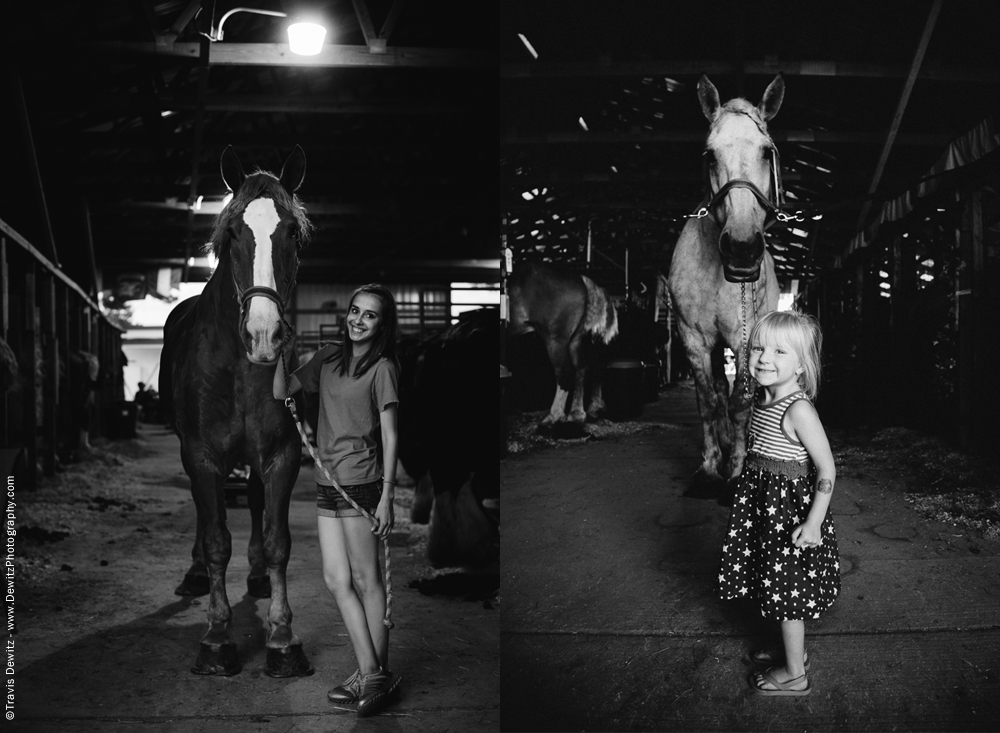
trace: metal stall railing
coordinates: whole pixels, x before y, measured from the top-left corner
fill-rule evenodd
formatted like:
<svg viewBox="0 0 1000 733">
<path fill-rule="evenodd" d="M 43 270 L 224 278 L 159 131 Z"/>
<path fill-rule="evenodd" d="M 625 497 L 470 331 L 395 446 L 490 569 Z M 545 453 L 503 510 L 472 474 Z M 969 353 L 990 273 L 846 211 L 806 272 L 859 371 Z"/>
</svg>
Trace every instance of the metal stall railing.
<svg viewBox="0 0 1000 733">
<path fill-rule="evenodd" d="M 84 290 L 6 223 L 0 220 L 0 309 L 2 313 L 2 336 L 16 359 L 18 378 L 14 385 L 2 384 L 0 431 L 0 448 L 26 451 L 24 484 L 35 486 L 39 464 L 44 475 L 54 475 L 59 460 L 67 460 L 93 436 L 106 435 L 116 404 L 123 399 L 121 328 L 107 318 Z"/>
</svg>

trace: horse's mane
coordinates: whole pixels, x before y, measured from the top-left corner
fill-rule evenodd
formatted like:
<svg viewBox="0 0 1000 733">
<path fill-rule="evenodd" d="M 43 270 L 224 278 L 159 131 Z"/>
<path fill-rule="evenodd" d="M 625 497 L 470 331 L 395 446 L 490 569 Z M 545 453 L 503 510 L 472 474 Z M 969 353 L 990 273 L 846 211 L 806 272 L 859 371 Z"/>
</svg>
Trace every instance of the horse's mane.
<svg viewBox="0 0 1000 733">
<path fill-rule="evenodd" d="M 304 207 L 298 197 L 288 192 L 275 175 L 259 169 L 248 175 L 230 202 L 217 217 L 213 230 L 211 239 L 206 248 L 211 250 L 217 258 L 222 259 L 229 244 L 228 229 L 233 220 L 242 215 L 250 203 L 260 197 L 267 197 L 272 199 L 277 207 L 294 218 L 299 228 L 302 247 L 307 243 L 314 227 L 308 220 Z"/>
</svg>

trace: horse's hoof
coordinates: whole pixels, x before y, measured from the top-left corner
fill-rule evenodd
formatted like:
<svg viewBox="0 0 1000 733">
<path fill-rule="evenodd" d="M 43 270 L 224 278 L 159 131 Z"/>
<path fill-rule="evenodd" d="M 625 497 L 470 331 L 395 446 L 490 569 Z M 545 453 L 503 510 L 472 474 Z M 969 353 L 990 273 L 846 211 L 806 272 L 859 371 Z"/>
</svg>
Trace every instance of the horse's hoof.
<svg viewBox="0 0 1000 733">
<path fill-rule="evenodd" d="M 176 595 L 183 596 L 201 596 L 209 594 L 210 590 L 209 580 L 208 576 L 186 574 L 183 581 L 174 591 Z"/>
<path fill-rule="evenodd" d="M 729 507 L 733 506 L 738 480 L 735 478 L 730 478 L 722 484 L 720 493 L 716 501 L 720 506 Z"/>
<path fill-rule="evenodd" d="M 301 645 L 294 645 L 283 648 L 268 648 L 264 673 L 271 677 L 282 678 L 297 676 L 308 676 L 313 674 L 314 670 L 303 651 Z"/>
<path fill-rule="evenodd" d="M 577 439 L 589 436 L 582 422 L 575 422 L 565 421 L 553 426 L 551 433 L 552 439 Z"/>
<path fill-rule="evenodd" d="M 243 669 L 237 657 L 236 645 L 231 643 L 219 645 L 211 645 L 202 643 L 195 664 L 191 669 L 192 673 L 200 675 L 213 675 L 230 676 L 238 674 Z"/>
<path fill-rule="evenodd" d="M 683 495 L 685 498 L 689 498 L 709 500 L 718 500 L 724 493 L 724 480 L 719 476 L 710 474 L 700 469 L 694 475 L 691 485 Z"/>
<path fill-rule="evenodd" d="M 256 598 L 271 598 L 271 588 L 269 575 L 255 577 L 247 577 L 247 594 Z"/>
</svg>

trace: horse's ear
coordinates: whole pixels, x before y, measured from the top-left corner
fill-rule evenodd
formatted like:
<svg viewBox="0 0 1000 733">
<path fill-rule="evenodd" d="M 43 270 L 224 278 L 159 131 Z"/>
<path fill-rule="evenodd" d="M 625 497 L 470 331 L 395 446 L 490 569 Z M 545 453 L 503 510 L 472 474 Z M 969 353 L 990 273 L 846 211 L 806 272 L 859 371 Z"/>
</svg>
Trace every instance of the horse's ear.
<svg viewBox="0 0 1000 733">
<path fill-rule="evenodd" d="M 767 121 L 773 118 L 778 112 L 783 101 L 784 87 L 783 76 L 779 73 L 766 89 L 758 110 L 763 120 Z"/>
<path fill-rule="evenodd" d="M 234 193 L 239 189 L 246 177 L 239 160 L 232 146 L 231 144 L 224 150 L 221 161 L 221 172 L 223 180 L 227 187 Z"/>
<path fill-rule="evenodd" d="M 279 178 L 283 186 L 289 191 L 294 193 L 301 185 L 304 179 L 306 164 L 305 155 L 301 146 L 297 145 L 284 164 Z"/>
<path fill-rule="evenodd" d="M 714 122 L 717 113 L 720 106 L 720 101 L 717 89 L 704 73 L 698 81 L 697 88 L 698 97 L 704 114 L 709 122 Z"/>
</svg>

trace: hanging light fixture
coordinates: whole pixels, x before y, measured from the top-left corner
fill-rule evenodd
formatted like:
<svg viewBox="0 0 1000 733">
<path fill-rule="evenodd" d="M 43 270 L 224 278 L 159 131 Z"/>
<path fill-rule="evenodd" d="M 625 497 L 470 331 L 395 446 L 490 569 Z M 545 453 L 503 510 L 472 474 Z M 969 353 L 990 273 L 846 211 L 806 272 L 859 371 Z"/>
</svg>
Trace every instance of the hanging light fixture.
<svg viewBox="0 0 1000 733">
<path fill-rule="evenodd" d="M 293 53 L 306 56 L 319 54 L 322 48 L 326 33 L 326 28 L 316 23 L 308 22 L 298 22 L 289 25 L 287 30 L 289 39 L 290 49 Z"/>
<path fill-rule="evenodd" d="M 290 50 L 299 55 L 316 55 L 320 53 L 326 34 L 326 28 L 318 23 L 310 22 L 297 22 L 289 25 L 287 29 L 289 40 Z M 222 41 L 224 37 L 223 25 L 230 16 L 239 12 L 244 12 L 275 17 L 288 18 L 287 13 L 282 12 L 243 7 L 237 7 L 228 11 L 220 18 L 218 26 L 209 37 L 213 42 Z"/>
</svg>

